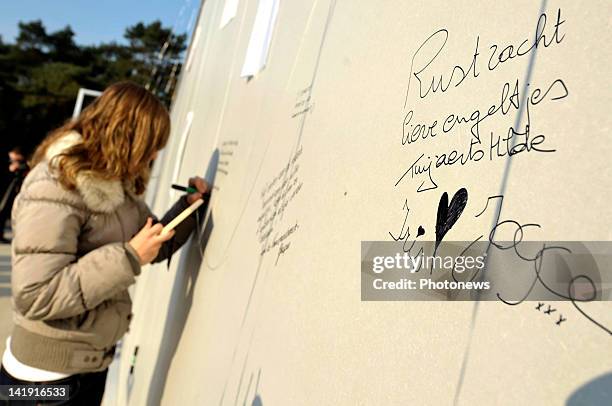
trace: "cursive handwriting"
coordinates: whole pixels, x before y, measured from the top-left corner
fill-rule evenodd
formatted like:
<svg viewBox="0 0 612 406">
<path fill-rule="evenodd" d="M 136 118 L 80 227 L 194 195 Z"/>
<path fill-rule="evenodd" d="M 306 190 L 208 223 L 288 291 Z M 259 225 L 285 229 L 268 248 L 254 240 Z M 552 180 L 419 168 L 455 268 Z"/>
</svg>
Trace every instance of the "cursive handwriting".
<svg viewBox="0 0 612 406">
<path fill-rule="evenodd" d="M 449 32 L 445 27 L 432 33 L 417 49 L 412 57 L 405 98 L 404 108 L 406 108 L 413 77 L 417 84 L 419 98 L 423 99 L 429 95 L 438 92 L 444 93 L 452 87 L 458 87 L 469 77 L 476 78 L 480 75 L 478 65 L 480 52 L 479 48 L 480 36 L 476 37 L 474 49 L 470 56 L 470 64 L 455 64 L 448 69 L 449 73 L 431 73 L 434 61 L 440 56 L 448 41 Z M 530 54 L 540 47 L 547 48 L 555 44 L 560 44 L 566 36 L 560 32 L 561 25 L 566 21 L 561 19 L 561 9 L 557 9 L 557 19 L 554 25 L 554 29 L 548 40 L 546 35 L 547 13 L 542 13 L 538 18 L 534 37 L 525 39 L 517 46 L 510 44 L 502 48 L 497 44 L 491 44 L 489 48 L 491 52 L 486 66 L 490 72 L 502 64 L 516 58 Z"/>
</svg>

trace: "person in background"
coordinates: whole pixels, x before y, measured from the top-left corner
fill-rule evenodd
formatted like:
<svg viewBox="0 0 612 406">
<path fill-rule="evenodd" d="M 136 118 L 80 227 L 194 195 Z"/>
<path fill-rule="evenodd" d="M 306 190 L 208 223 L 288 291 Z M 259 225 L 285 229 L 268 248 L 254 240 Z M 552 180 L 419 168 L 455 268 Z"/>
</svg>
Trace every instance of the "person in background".
<svg viewBox="0 0 612 406">
<path fill-rule="evenodd" d="M 29 168 L 25 156 L 20 146 L 16 146 L 10 150 L 8 154 L 9 160 L 9 171 L 13 176 L 13 178 L 9 184 L 0 202 L 0 243 L 10 243 L 9 239 L 4 236 L 6 223 L 10 216 L 14 199 L 19 192 L 23 181 L 29 170 Z"/>
<path fill-rule="evenodd" d="M 14 238 L 12 245 L 12 293 L 15 325 L 2 358 L 0 385 L 38 384 L 69 385 L 69 399 L 56 405 L 100 405 L 104 392 L 107 369 L 113 358 L 116 344 L 127 330 L 132 317 L 130 296 L 127 290 L 146 264 L 164 260 L 184 243 L 195 228 L 197 217 L 193 214 L 169 233 L 161 233 L 163 226 L 208 191 L 209 187 L 201 177 L 190 178 L 189 185 L 199 191 L 181 197 L 158 223 L 141 197 L 146 187 L 151 163 L 169 139 L 170 120 L 167 110 L 155 96 L 140 86 L 123 81 L 109 87 L 77 118 L 51 133 L 37 149 L 32 159 L 33 167 L 23 183 L 12 212 Z"/>
</svg>

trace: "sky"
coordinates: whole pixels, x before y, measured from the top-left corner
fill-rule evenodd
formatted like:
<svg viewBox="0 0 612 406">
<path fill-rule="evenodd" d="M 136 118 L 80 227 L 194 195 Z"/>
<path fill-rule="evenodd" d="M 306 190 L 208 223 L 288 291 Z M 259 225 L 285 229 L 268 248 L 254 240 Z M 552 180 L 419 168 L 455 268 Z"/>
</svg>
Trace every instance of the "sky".
<svg viewBox="0 0 612 406">
<path fill-rule="evenodd" d="M 200 0 L 62 0 L 0 0 L 0 35 L 4 42 L 13 42 L 18 30 L 18 21 L 42 20 L 49 33 L 69 25 L 75 33 L 75 43 L 83 45 L 90 45 L 113 41 L 124 42 L 123 35 L 126 27 L 142 21 L 147 23 L 160 19 L 165 27 L 174 27 L 175 32 L 179 34 L 186 31 L 190 20 L 196 18 Z"/>
</svg>

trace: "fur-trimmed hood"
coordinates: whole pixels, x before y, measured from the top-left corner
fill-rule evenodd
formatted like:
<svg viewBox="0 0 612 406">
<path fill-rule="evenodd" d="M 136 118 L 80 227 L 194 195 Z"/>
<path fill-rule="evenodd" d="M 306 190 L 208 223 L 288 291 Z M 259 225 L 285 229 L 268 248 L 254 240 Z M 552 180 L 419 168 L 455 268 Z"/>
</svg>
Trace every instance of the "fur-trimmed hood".
<svg viewBox="0 0 612 406">
<path fill-rule="evenodd" d="M 126 192 L 129 192 L 129 188 L 119 180 L 109 180 L 100 178 L 90 173 L 84 172 L 78 174 L 75 181 L 77 190 L 82 197 L 85 204 L 90 210 L 99 212 L 110 213 L 116 210 L 124 201 Z M 77 132 L 72 131 L 60 138 L 49 146 L 46 152 L 45 157 L 51 166 L 57 165 L 52 159 L 67 149 L 82 141 L 82 136 Z"/>
</svg>

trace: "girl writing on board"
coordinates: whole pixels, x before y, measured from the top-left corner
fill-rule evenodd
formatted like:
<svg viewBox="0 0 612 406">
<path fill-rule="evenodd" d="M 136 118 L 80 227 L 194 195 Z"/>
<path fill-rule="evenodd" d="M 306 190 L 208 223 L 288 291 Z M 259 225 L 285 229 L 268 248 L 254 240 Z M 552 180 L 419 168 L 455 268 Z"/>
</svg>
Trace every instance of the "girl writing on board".
<svg viewBox="0 0 612 406">
<path fill-rule="evenodd" d="M 104 391 L 107 368 L 113 359 L 116 342 L 126 333 L 131 317 L 131 303 L 127 288 L 133 284 L 143 265 L 165 259 L 185 242 L 194 228 L 196 220 L 193 215 L 169 233 L 161 233 L 162 226 L 202 196 L 209 188 L 203 179 L 194 176 L 189 184 L 200 192 L 182 196 L 158 224 L 142 199 L 152 161 L 167 142 L 170 130 L 170 119 L 167 111 L 157 98 L 143 88 L 131 83 L 119 83 L 110 87 L 77 118 L 51 133 L 34 154 L 32 170 L 25 180 L 12 210 L 14 237 L 12 248 L 12 289 L 15 325 L 2 358 L 0 385 L 30 384 L 34 382 L 70 386 L 69 400 L 64 404 L 99 405 Z"/>
</svg>

